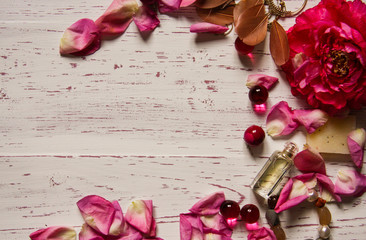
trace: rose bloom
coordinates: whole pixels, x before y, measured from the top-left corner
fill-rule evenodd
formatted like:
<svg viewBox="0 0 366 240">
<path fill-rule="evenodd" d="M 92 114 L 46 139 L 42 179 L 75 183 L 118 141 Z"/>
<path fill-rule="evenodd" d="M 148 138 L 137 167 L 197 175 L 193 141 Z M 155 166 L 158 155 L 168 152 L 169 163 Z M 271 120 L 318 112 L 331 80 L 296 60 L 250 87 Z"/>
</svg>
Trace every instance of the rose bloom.
<svg viewBox="0 0 366 240">
<path fill-rule="evenodd" d="M 323 0 L 316 6 L 304 12 L 297 17 L 295 25 L 288 30 L 288 37 L 290 48 L 290 60 L 282 67 L 292 88 L 292 95 L 304 97 L 312 107 L 322 109 L 332 115 L 337 115 L 346 114 L 349 109 L 360 109 L 366 102 L 366 5 L 359 0 L 348 2 L 341 0 Z"/>
</svg>

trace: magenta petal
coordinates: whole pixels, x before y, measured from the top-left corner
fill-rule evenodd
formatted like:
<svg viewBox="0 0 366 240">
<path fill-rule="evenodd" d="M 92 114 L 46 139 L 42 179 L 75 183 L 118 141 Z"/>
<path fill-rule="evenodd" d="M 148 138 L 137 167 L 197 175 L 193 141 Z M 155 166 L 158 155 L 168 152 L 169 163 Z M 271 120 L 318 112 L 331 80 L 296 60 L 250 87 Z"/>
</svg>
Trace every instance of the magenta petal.
<svg viewBox="0 0 366 240">
<path fill-rule="evenodd" d="M 223 192 L 216 192 L 198 201 L 190 210 L 193 213 L 200 215 L 212 215 L 218 213 L 220 209 L 221 204 L 225 201 L 225 196 Z"/>
<path fill-rule="evenodd" d="M 318 128 L 322 126 L 327 122 L 329 117 L 328 114 L 323 111 L 318 109 L 313 109 L 315 110 L 295 110 L 293 111 L 294 115 L 294 119 L 296 119 L 299 123 L 305 127 L 308 133 L 312 133 Z"/>
<path fill-rule="evenodd" d="M 62 226 L 54 226 L 38 230 L 30 234 L 30 236 L 29 236 L 31 240 L 76 240 L 76 232 L 73 228 Z"/>
<path fill-rule="evenodd" d="M 326 198 L 322 196 L 324 191 L 324 189 L 328 191 L 336 201 L 340 202 L 341 200 L 341 199 L 335 192 L 335 187 L 332 181 L 325 175 L 318 173 L 315 174 L 318 184 L 318 186 L 320 190 L 320 197 L 324 198 Z M 325 199 L 328 201 L 329 201 L 329 199 Z"/>
<path fill-rule="evenodd" d="M 180 214 L 180 239 L 183 240 L 189 240 L 193 239 L 202 240 L 204 239 L 203 230 L 203 226 L 199 216 L 192 214 Z"/>
<path fill-rule="evenodd" d="M 232 230 L 227 223 L 224 217 L 220 214 L 213 214 L 215 215 L 211 215 L 201 216 L 200 218 L 202 222 L 203 225 L 203 229 L 204 233 L 212 233 L 225 236 L 231 236 L 232 234 Z"/>
<path fill-rule="evenodd" d="M 275 208 L 275 211 L 278 213 L 288 209 L 292 207 L 297 205 L 307 199 L 309 197 L 306 195 L 302 195 L 289 199 L 290 193 L 292 192 L 293 184 L 293 179 L 288 179 L 290 180 L 286 183 L 281 192 Z"/>
<path fill-rule="evenodd" d="M 134 0 L 113 0 L 112 4 L 108 8 L 103 15 L 96 20 L 96 24 L 100 30 L 102 34 L 107 35 L 111 35 L 122 34 L 128 27 L 132 20 L 133 15 L 137 12 L 138 8 L 137 2 Z"/>
<path fill-rule="evenodd" d="M 320 154 L 310 149 L 305 149 L 297 154 L 294 159 L 294 164 L 300 171 L 305 172 L 317 172 L 322 174 L 326 174 L 326 169 L 324 160 Z"/>
<path fill-rule="evenodd" d="M 119 201 L 113 201 L 112 203 L 114 207 L 115 211 L 114 219 L 113 220 L 109 230 L 109 235 L 116 236 L 117 236 L 123 233 L 124 231 L 125 219 L 124 219 L 122 210 L 118 202 Z"/>
<path fill-rule="evenodd" d="M 98 50 L 100 46 L 101 39 L 99 31 L 96 25 L 93 20 L 89 19 L 81 19 L 76 22 L 66 29 L 61 39 L 59 48 L 60 54 L 71 54 L 79 56 L 82 56 L 91 54 Z"/>
<path fill-rule="evenodd" d="M 82 228 L 79 234 L 79 240 L 104 240 L 104 238 L 98 233 L 86 224 L 83 224 Z"/>
<path fill-rule="evenodd" d="M 133 18 L 134 21 L 136 25 L 141 32 L 150 31 L 154 30 L 159 24 L 160 22 L 157 16 L 156 12 L 153 11 L 149 8 L 144 5 L 142 6 L 141 6 Z"/>
<path fill-rule="evenodd" d="M 157 226 L 153 223 L 153 208 L 152 201 L 150 200 L 134 200 L 128 208 L 125 217 L 126 221 L 142 233 L 150 235 L 152 233 L 150 232 L 155 233 L 155 229 L 153 229 Z"/>
<path fill-rule="evenodd" d="M 277 239 L 273 231 L 272 230 L 265 227 L 263 227 L 259 229 L 254 231 L 250 232 L 247 238 L 249 240 L 275 240 Z"/>
<path fill-rule="evenodd" d="M 364 151 L 363 149 L 365 145 L 366 137 L 365 129 L 361 128 L 353 131 L 349 134 L 347 139 L 348 147 L 349 150 L 353 161 L 358 168 L 362 168 L 363 163 Z"/>
<path fill-rule="evenodd" d="M 95 230 L 105 235 L 108 235 L 111 226 L 114 219 L 115 213 L 115 209 L 112 203 L 101 197 L 96 195 L 89 195 L 78 201 L 77 205 L 86 223 Z"/>
<path fill-rule="evenodd" d="M 182 0 L 180 6 L 181 7 L 186 7 L 191 5 L 197 0 Z"/>
<path fill-rule="evenodd" d="M 338 171 L 337 178 L 335 184 L 335 188 L 334 192 L 341 195 L 348 196 L 354 196 L 358 197 L 362 195 L 366 190 L 366 176 L 354 170 L 342 169 Z"/>
<path fill-rule="evenodd" d="M 199 23 L 191 25 L 190 30 L 190 32 L 195 33 L 210 33 L 221 34 L 225 33 L 228 29 L 228 27 L 226 27 L 219 25 L 214 24 L 206 22 L 201 22 L 203 23 Z"/>
<path fill-rule="evenodd" d="M 255 86 L 257 85 L 261 85 L 268 89 L 268 90 L 272 88 L 278 81 L 278 78 L 262 74 L 250 74 L 252 75 L 248 75 L 246 86 L 250 89 Z"/>
<path fill-rule="evenodd" d="M 291 108 L 289 107 L 287 102 L 283 101 L 281 101 L 272 107 L 267 117 L 266 123 L 267 133 L 271 136 L 280 136 L 287 135 L 293 132 L 299 125 L 299 123 L 293 119 L 293 112 Z"/>
<path fill-rule="evenodd" d="M 182 0 L 158 0 L 158 4 L 159 12 L 162 13 L 166 13 L 174 11 L 180 8 L 180 7 Z"/>
</svg>

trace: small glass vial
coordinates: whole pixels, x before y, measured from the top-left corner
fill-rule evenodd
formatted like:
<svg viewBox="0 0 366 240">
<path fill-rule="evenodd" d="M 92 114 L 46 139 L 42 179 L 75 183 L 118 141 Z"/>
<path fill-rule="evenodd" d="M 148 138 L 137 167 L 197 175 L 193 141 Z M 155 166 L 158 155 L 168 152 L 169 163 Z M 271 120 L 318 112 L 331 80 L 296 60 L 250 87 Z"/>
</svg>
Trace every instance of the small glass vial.
<svg viewBox="0 0 366 240">
<path fill-rule="evenodd" d="M 280 190 L 284 183 L 282 182 L 284 177 L 293 164 L 293 160 L 292 160 L 298 151 L 298 149 L 295 143 L 289 142 L 288 144 L 287 142 L 283 151 L 275 151 L 271 156 L 252 182 L 251 187 L 255 193 L 267 199 L 274 194 L 278 194 Z"/>
</svg>

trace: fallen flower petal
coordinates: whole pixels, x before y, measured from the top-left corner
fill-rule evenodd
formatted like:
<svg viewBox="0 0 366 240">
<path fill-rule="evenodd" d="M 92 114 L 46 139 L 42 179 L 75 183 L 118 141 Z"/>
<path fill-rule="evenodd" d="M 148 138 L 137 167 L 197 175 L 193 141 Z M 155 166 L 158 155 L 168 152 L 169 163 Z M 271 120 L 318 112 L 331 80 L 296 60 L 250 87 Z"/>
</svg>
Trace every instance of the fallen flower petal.
<svg viewBox="0 0 366 240">
<path fill-rule="evenodd" d="M 210 33 L 221 34 L 225 33 L 228 29 L 228 27 L 220 26 L 222 25 L 217 25 L 212 23 L 202 22 L 203 23 L 199 23 L 191 25 L 190 30 L 190 32 L 195 33 Z"/>
<path fill-rule="evenodd" d="M 60 44 L 59 50 L 62 55 L 66 54 L 70 54 L 80 56 L 88 55 L 93 53 L 100 48 L 101 37 L 98 28 L 93 20 L 85 18 L 77 21 L 68 28 L 65 31 L 61 39 Z"/>
<path fill-rule="evenodd" d="M 62 226 L 54 226 L 38 230 L 30 234 L 30 236 L 29 236 L 31 240 L 76 240 L 76 236 L 77 236 L 76 232 L 73 228 Z"/>
<path fill-rule="evenodd" d="M 278 81 L 278 78 L 262 74 L 250 74 L 252 75 L 248 75 L 246 86 L 250 89 L 255 86 L 257 85 L 261 85 L 268 89 L 268 90 L 272 88 Z"/>
<path fill-rule="evenodd" d="M 247 239 L 250 240 L 275 240 L 277 239 L 275 235 L 272 230 L 265 227 L 263 227 L 259 229 L 254 231 L 250 232 Z"/>
<path fill-rule="evenodd" d="M 231 236 L 232 234 L 232 230 L 228 225 L 224 217 L 220 214 L 216 214 L 212 215 L 200 216 L 200 219 L 203 224 L 203 229 L 204 233 L 210 233 L 227 236 Z"/>
<path fill-rule="evenodd" d="M 363 163 L 364 151 L 363 149 L 365 145 L 366 137 L 365 129 L 361 128 L 353 131 L 348 135 L 347 140 L 348 148 L 350 152 L 352 160 L 358 168 L 362 168 Z"/>
<path fill-rule="evenodd" d="M 112 203 L 105 199 L 99 196 L 95 195 L 89 195 L 78 201 L 77 205 L 86 223 L 95 230 L 105 235 L 108 235 L 113 221 L 115 216 L 115 209 Z"/>
<path fill-rule="evenodd" d="M 272 107 L 267 117 L 266 124 L 267 133 L 271 136 L 278 136 L 287 135 L 293 132 L 299 125 L 299 123 L 293 119 L 293 113 L 291 108 L 289 107 L 287 102 L 283 101 L 281 101 Z"/>
<path fill-rule="evenodd" d="M 192 214 L 180 214 L 180 239 L 183 240 L 191 240 L 193 239 L 202 240 L 204 239 L 203 230 L 203 225 L 198 215 Z"/>
<path fill-rule="evenodd" d="M 362 195 L 366 190 L 366 176 L 354 170 L 346 169 L 340 169 L 337 174 L 337 178 L 335 184 L 335 193 L 338 194 L 346 196 L 354 196 L 358 197 Z"/>
<path fill-rule="evenodd" d="M 298 153 L 293 159 L 295 167 L 301 171 L 305 173 L 308 172 L 317 172 L 325 175 L 326 173 L 326 169 L 324 160 L 320 154 L 308 148 Z"/>
<path fill-rule="evenodd" d="M 225 201 L 225 196 L 223 192 L 216 192 L 198 201 L 190 210 L 192 213 L 200 215 L 211 215 L 216 214 L 219 212 L 221 204 Z"/>
<path fill-rule="evenodd" d="M 186 7 L 191 5 L 197 0 L 182 0 L 180 6 L 181 7 Z"/>
<path fill-rule="evenodd" d="M 174 11 L 179 9 L 181 4 L 182 0 L 158 0 L 158 8 L 160 13 L 166 13 Z"/>
<path fill-rule="evenodd" d="M 141 32 L 150 31 L 154 30 L 160 23 L 159 19 L 157 18 L 157 14 L 148 7 L 143 5 L 143 7 L 142 5 L 134 16 L 133 19 L 136 25 Z"/>
<path fill-rule="evenodd" d="M 97 232 L 86 224 L 83 224 L 82 228 L 79 234 L 79 240 L 104 240 L 104 238 Z"/>
<path fill-rule="evenodd" d="M 155 233 L 155 229 L 156 225 L 154 224 L 153 217 L 153 209 L 152 200 L 134 200 L 128 208 L 125 217 L 126 221 L 138 230 L 145 234 L 146 234 L 153 237 Z"/>
<path fill-rule="evenodd" d="M 293 111 L 294 115 L 294 119 L 296 119 L 300 124 L 304 126 L 309 134 L 313 133 L 316 129 L 322 126 L 328 121 L 329 117 L 327 113 L 323 111 L 318 109 L 313 109 L 315 110 L 295 110 Z"/>
<path fill-rule="evenodd" d="M 117 236 L 123 233 L 124 231 L 125 219 L 124 219 L 122 210 L 118 202 L 119 201 L 113 201 L 112 204 L 114 206 L 115 212 L 114 218 L 110 227 L 109 231 L 109 235 L 116 236 Z"/>
<path fill-rule="evenodd" d="M 107 35 L 111 35 L 122 34 L 127 28 L 131 22 L 133 16 L 138 10 L 138 3 L 134 0 L 114 0 L 108 8 L 103 15 L 96 20 L 96 24 L 100 30 L 102 34 Z"/>
<path fill-rule="evenodd" d="M 279 197 L 276 205 L 275 210 L 278 213 L 297 205 L 302 202 L 308 198 L 307 194 L 303 193 L 302 195 L 296 196 L 297 194 L 292 193 L 293 191 L 294 180 L 290 179 L 285 185 L 282 190 Z M 290 194 L 291 196 L 293 198 L 290 198 Z"/>
</svg>

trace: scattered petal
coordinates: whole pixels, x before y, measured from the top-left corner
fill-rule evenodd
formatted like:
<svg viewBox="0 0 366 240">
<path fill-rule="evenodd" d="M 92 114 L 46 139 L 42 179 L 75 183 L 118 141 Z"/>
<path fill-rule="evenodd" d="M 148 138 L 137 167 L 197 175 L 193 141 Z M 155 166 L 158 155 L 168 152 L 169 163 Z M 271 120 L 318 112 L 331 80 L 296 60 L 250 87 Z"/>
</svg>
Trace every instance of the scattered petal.
<svg viewBox="0 0 366 240">
<path fill-rule="evenodd" d="M 190 210 L 192 213 L 200 215 L 212 215 L 218 213 L 220 209 L 221 204 L 225 201 L 225 196 L 223 192 L 216 192 L 198 201 Z"/>
<path fill-rule="evenodd" d="M 29 236 L 31 240 L 76 240 L 76 236 L 77 236 L 76 232 L 73 228 L 61 226 L 54 226 L 38 230 L 30 234 L 30 236 Z"/>
<path fill-rule="evenodd" d="M 66 54 L 70 54 L 80 56 L 88 55 L 93 53 L 100 48 L 101 37 L 98 28 L 95 24 L 93 20 L 89 19 L 81 19 L 73 24 L 68 28 L 65 31 L 61 39 L 60 44 L 59 50 L 62 55 Z"/>
<path fill-rule="evenodd" d="M 102 34 L 107 35 L 111 35 L 122 34 L 128 27 L 132 20 L 133 15 L 138 11 L 138 6 L 136 0 L 113 0 L 112 4 L 108 8 L 103 15 L 96 20 L 96 24 L 100 30 Z"/>
<path fill-rule="evenodd" d="M 216 214 L 212 215 L 200 216 L 200 219 L 203 224 L 203 229 L 204 233 L 211 233 L 228 236 L 231 236 L 232 232 L 232 230 L 228 225 L 225 219 L 222 215 L 218 214 Z"/>
<path fill-rule="evenodd" d="M 365 145 L 366 137 L 365 129 L 361 128 L 350 132 L 347 138 L 348 148 L 350 152 L 352 160 L 358 168 L 362 168 L 363 163 L 364 151 L 363 149 Z"/>
<path fill-rule="evenodd" d="M 199 23 L 191 25 L 190 30 L 190 32 L 195 33 L 210 33 L 221 34 L 225 33 L 228 29 L 228 27 L 226 27 L 219 25 L 214 24 L 205 22 L 201 22 L 203 23 Z"/>
<path fill-rule="evenodd" d="M 174 11 L 179 9 L 181 4 L 182 0 L 159 0 L 158 3 L 159 12 L 162 13 L 166 13 Z"/>
<path fill-rule="evenodd" d="M 111 226 L 114 219 L 115 213 L 115 209 L 113 204 L 107 200 L 99 196 L 95 195 L 89 195 L 78 201 L 77 205 L 85 221 L 90 227 L 99 232 L 105 235 L 108 235 Z"/>
<path fill-rule="evenodd" d="M 156 12 L 153 11 L 148 7 L 144 5 L 142 5 L 134 16 L 133 19 L 138 28 L 141 32 L 150 31 L 154 30 L 159 24 L 160 22 L 157 16 Z"/>
<path fill-rule="evenodd" d="M 306 173 L 307 172 L 317 172 L 325 175 L 326 173 L 326 169 L 324 160 L 321 155 L 317 152 L 316 152 L 309 148 L 304 150 L 300 152 L 295 156 L 293 160 L 296 167 L 297 168 L 301 171 Z"/>
<path fill-rule="evenodd" d="M 277 239 L 275 235 L 271 229 L 264 227 L 260 228 L 260 229 L 250 232 L 247 239 L 250 240 L 275 240 Z"/>
<path fill-rule="evenodd" d="M 198 215 L 192 214 L 180 214 L 180 239 L 183 240 L 189 240 L 193 239 L 198 240 L 202 240 L 204 239 L 203 232 L 203 225 Z"/>
<path fill-rule="evenodd" d="M 315 110 L 295 110 L 293 111 L 294 115 L 294 117 L 300 124 L 304 126 L 309 134 L 313 133 L 316 129 L 322 126 L 328 121 L 329 117 L 327 113 L 323 111 L 318 109 L 313 109 Z"/>
<path fill-rule="evenodd" d="M 186 7 L 191 5 L 197 0 L 182 0 L 180 7 Z"/>
<path fill-rule="evenodd" d="M 121 235 L 124 231 L 125 219 L 124 219 L 122 210 L 118 202 L 119 201 L 113 201 L 112 204 L 114 206 L 115 212 L 114 218 L 109 230 L 109 235 L 116 236 Z"/>
<path fill-rule="evenodd" d="M 152 201 L 150 200 L 137 200 L 132 202 L 130 206 L 128 208 L 125 217 L 126 221 L 138 230 L 145 234 L 152 236 L 154 235 L 156 225 L 154 224 L 153 217 L 153 208 Z"/>
<path fill-rule="evenodd" d="M 104 240 L 104 238 L 97 232 L 86 224 L 83 224 L 82 228 L 79 234 L 79 240 Z"/>
<path fill-rule="evenodd" d="M 278 81 L 278 78 L 267 75 L 261 74 L 250 74 L 252 75 L 248 75 L 246 86 L 250 89 L 255 86 L 257 85 L 261 85 L 268 89 L 268 90 L 272 88 Z"/>
<path fill-rule="evenodd" d="M 283 101 L 282 101 L 272 107 L 267 117 L 266 123 L 267 133 L 271 136 L 278 136 L 287 135 L 293 132 L 299 125 L 299 123 L 293 119 L 293 112 L 291 108 L 289 107 L 287 102 Z"/>
<path fill-rule="evenodd" d="M 308 196 L 305 193 L 301 195 L 296 194 L 293 191 L 294 180 L 290 179 L 285 185 L 282 190 L 279 197 L 275 210 L 277 213 L 281 212 L 290 208 L 297 205 L 307 199 Z M 291 196 L 293 198 L 290 198 L 290 194 Z M 301 192 L 301 189 L 300 191 L 297 192 Z M 302 186 L 299 187 L 302 188 Z"/>
<path fill-rule="evenodd" d="M 353 196 L 357 197 L 361 196 L 365 191 L 366 193 L 366 176 L 354 170 L 346 169 L 340 169 L 337 174 L 337 178 L 335 184 L 335 193 L 338 194 L 346 196 Z"/>
</svg>

